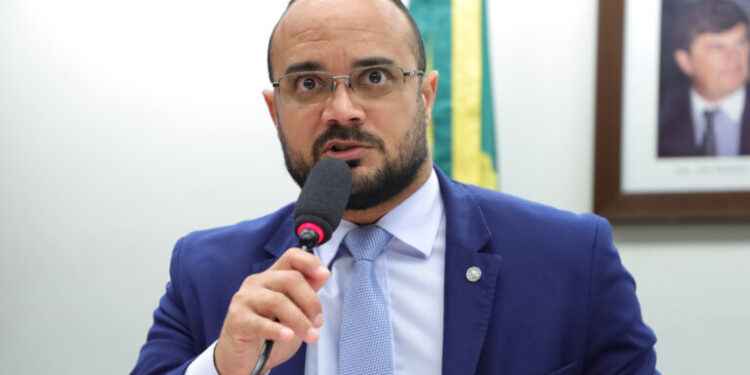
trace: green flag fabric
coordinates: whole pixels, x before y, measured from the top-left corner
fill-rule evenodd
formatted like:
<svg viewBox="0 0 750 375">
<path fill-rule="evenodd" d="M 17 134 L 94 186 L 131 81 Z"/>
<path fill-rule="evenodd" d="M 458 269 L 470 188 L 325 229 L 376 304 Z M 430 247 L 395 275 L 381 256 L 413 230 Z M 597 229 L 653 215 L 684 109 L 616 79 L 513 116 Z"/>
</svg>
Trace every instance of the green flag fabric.
<svg viewBox="0 0 750 375">
<path fill-rule="evenodd" d="M 436 103 L 433 109 L 433 119 L 427 130 L 434 160 L 443 171 L 456 180 L 493 189 L 498 189 L 498 180 L 495 141 L 494 120 L 487 41 L 486 0 L 410 0 L 410 10 L 418 25 L 424 39 L 427 58 L 427 69 L 437 70 L 440 74 Z"/>
</svg>

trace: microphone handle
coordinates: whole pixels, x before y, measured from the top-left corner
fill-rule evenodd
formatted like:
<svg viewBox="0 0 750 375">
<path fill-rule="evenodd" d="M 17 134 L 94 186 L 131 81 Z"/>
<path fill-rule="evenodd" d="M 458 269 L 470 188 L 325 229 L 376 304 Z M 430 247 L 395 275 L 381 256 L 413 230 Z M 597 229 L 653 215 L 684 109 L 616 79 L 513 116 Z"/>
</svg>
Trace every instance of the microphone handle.
<svg viewBox="0 0 750 375">
<path fill-rule="evenodd" d="M 253 375 L 261 375 L 261 372 L 270 357 L 271 352 L 274 344 L 274 340 L 267 339 L 262 346 L 258 361 L 253 369 L 250 374 Z M 300 248 L 304 251 L 312 253 L 312 247 L 308 248 L 307 244 L 302 244 Z M 278 318 L 273 319 L 277 322 L 279 322 Z"/>
</svg>

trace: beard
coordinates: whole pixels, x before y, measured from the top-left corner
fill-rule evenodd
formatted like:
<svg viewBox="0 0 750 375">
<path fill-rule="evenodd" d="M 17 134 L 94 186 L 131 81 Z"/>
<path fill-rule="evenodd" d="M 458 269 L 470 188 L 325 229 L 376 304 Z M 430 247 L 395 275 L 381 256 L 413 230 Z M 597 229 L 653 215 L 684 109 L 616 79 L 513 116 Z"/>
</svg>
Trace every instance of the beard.
<svg viewBox="0 0 750 375">
<path fill-rule="evenodd" d="M 393 198 L 413 183 L 420 169 L 428 159 L 428 149 L 426 137 L 426 119 L 424 113 L 424 104 L 420 95 L 418 99 L 417 111 L 413 117 L 408 130 L 394 146 L 395 152 L 391 155 L 385 153 L 385 143 L 380 137 L 364 131 L 358 126 L 349 126 L 333 125 L 316 138 L 311 149 L 311 158 L 304 158 L 302 153 L 289 149 L 286 136 L 282 130 L 282 124 L 277 125 L 278 134 L 283 151 L 286 169 L 295 182 L 302 187 L 315 163 L 320 160 L 325 144 L 331 140 L 355 141 L 367 144 L 385 155 L 383 165 L 370 175 L 353 176 L 351 193 L 346 210 L 363 210 L 374 207 Z M 350 168 L 356 168 L 360 163 L 359 159 L 346 161 Z"/>
</svg>

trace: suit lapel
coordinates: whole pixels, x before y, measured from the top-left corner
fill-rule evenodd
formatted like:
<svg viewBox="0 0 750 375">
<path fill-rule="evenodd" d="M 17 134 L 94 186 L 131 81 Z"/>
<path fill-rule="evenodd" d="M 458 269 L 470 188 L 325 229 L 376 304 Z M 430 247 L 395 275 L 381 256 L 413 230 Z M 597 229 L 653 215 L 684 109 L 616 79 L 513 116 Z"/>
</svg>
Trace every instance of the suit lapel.
<svg viewBox="0 0 750 375">
<path fill-rule="evenodd" d="M 700 146 L 696 146 L 695 139 L 695 131 L 692 113 L 693 110 L 688 89 L 680 90 L 678 104 L 673 110 L 676 117 L 670 122 L 673 126 L 672 132 L 664 135 L 665 141 L 673 144 L 673 149 L 668 156 L 696 156 L 701 155 Z"/>
<path fill-rule="evenodd" d="M 297 239 L 294 235 L 293 225 L 294 222 L 293 215 L 288 215 L 267 243 L 264 248 L 269 256 L 270 257 L 266 259 L 253 264 L 252 269 L 253 274 L 265 271 L 267 269 L 289 248 L 298 246 Z"/>
<path fill-rule="evenodd" d="M 495 289 L 501 262 L 500 255 L 480 252 L 492 235 L 477 202 L 468 194 L 464 186 L 451 181 L 436 168 L 438 175 L 446 213 L 446 253 L 443 352 L 442 366 L 444 374 L 470 374 L 475 373 L 494 304 Z M 482 271 L 479 280 L 470 281 L 467 272 L 473 266 Z"/>
<path fill-rule="evenodd" d="M 499 255 L 478 253 L 465 248 L 449 247 L 446 250 L 446 263 L 451 265 L 446 267 L 444 323 L 443 352 L 443 374 L 475 374 L 486 334 L 494 302 L 495 289 L 501 262 Z M 476 267 L 482 270 L 481 280 L 472 283 L 467 279 L 466 272 L 471 267 Z"/>
</svg>

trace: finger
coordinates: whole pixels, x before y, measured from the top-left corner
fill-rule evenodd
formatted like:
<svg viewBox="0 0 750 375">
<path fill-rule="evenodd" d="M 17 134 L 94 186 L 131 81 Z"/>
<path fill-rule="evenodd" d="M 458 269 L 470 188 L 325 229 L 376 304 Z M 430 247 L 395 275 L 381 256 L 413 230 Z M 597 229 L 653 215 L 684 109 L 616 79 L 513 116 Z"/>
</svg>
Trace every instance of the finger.
<svg viewBox="0 0 750 375">
<path fill-rule="evenodd" d="M 305 274 L 304 276 L 310 287 L 316 292 L 320 290 L 326 282 L 331 274 L 327 267 L 321 265 L 315 270 L 313 274 Z"/>
<path fill-rule="evenodd" d="M 317 267 L 323 265 L 319 258 L 313 254 L 302 250 L 298 248 L 294 247 L 285 251 L 282 255 L 269 269 L 294 269 L 303 273 L 314 273 Z"/>
<path fill-rule="evenodd" d="M 247 312 L 241 320 L 233 321 L 233 325 L 237 333 L 239 333 L 238 340 L 245 341 L 249 339 L 254 341 L 258 340 L 262 341 L 268 339 L 281 342 L 286 342 L 293 338 L 295 334 L 292 329 L 274 320 L 252 312 Z"/>
<path fill-rule="evenodd" d="M 260 336 L 278 342 L 287 342 L 293 338 L 295 334 L 293 330 L 277 321 L 258 315 L 254 315 L 255 324 L 254 322 L 256 332 L 259 332 Z"/>
<path fill-rule="evenodd" d="M 259 314 L 269 319 L 278 319 L 282 325 L 287 327 L 294 331 L 294 334 L 307 343 L 314 343 L 320 335 L 307 316 L 284 294 L 268 289 L 259 290 L 256 296 L 256 301 L 253 301 L 251 308 Z"/>
<path fill-rule="evenodd" d="M 319 290 L 328 278 L 330 276 L 330 272 L 325 266 L 320 259 L 313 254 L 303 251 L 298 248 L 290 248 L 268 270 L 274 270 L 293 269 L 302 273 L 308 281 L 315 291 Z"/>
<path fill-rule="evenodd" d="M 316 292 L 311 286 L 307 278 L 297 271 L 291 270 L 269 272 L 267 279 L 266 277 L 264 286 L 272 290 L 283 293 L 301 310 L 316 327 L 322 326 L 322 308 L 320 300 Z"/>
</svg>

